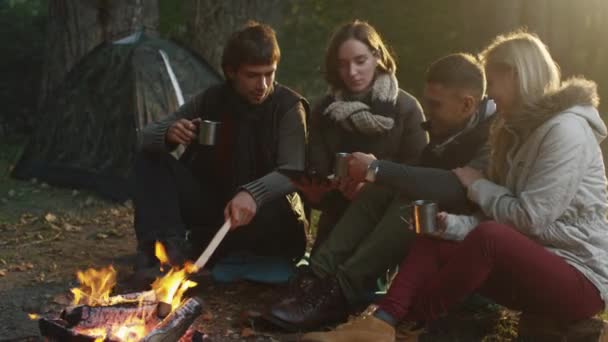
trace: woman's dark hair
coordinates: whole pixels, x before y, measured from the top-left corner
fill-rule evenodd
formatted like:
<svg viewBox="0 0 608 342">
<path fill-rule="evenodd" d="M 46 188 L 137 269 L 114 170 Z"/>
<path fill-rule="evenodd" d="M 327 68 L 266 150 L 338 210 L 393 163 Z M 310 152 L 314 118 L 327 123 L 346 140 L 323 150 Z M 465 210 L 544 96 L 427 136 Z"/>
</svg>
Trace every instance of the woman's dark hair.
<svg viewBox="0 0 608 342">
<path fill-rule="evenodd" d="M 270 26 L 253 21 L 249 21 L 244 28 L 233 33 L 228 40 L 223 51 L 222 62 L 222 67 L 225 77 L 227 69 L 231 69 L 235 71 L 243 64 L 261 65 L 278 63 L 280 59 L 280 51 L 274 30 Z"/>
<path fill-rule="evenodd" d="M 334 88 L 343 89 L 344 85 L 340 77 L 338 70 L 338 51 L 341 45 L 346 41 L 350 39 L 355 39 L 365 44 L 378 59 L 378 67 L 383 71 L 393 74 L 396 72 L 396 64 L 394 59 L 378 33 L 371 25 L 364 21 L 359 20 L 355 20 L 345 24 L 337 29 L 333 34 L 330 40 L 326 51 L 325 60 L 325 73 L 327 82 Z"/>
</svg>

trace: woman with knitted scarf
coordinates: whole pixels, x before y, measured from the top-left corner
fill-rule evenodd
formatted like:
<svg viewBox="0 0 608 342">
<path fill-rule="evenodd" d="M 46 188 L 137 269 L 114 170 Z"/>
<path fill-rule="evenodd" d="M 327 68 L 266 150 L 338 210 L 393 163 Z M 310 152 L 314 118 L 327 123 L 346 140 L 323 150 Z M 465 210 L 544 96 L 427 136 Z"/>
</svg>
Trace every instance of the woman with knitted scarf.
<svg viewBox="0 0 608 342">
<path fill-rule="evenodd" d="M 325 177 L 333 173 L 334 159 L 337 152 L 361 152 L 374 154 L 377 158 L 410 164 L 416 163 L 419 156 L 427 141 L 427 137 L 420 124 L 424 121 L 424 116 L 419 102 L 412 96 L 398 87 L 395 62 L 376 30 L 366 22 L 356 20 L 340 27 L 333 35 L 328 45 L 325 58 L 325 74 L 329 87 L 329 92 L 313 109 L 310 122 L 309 159 L 308 164 L 309 172 Z M 303 181 L 298 182 L 297 186 L 304 194 L 310 204 L 323 212 L 319 222 L 315 247 L 321 243 L 363 185 L 352 181 L 347 178 L 325 184 Z"/>
<path fill-rule="evenodd" d="M 599 143 L 608 136 L 608 130 L 597 110 L 599 101 L 596 83 L 580 77 L 562 81 L 558 67 L 543 42 L 537 37 L 524 31 L 497 37 L 481 54 L 486 71 L 489 95 L 496 103 L 498 116 L 490 136 L 491 158 L 487 173 L 467 167 L 452 170 L 467 189 L 469 199 L 477 204 L 482 211 L 476 217 L 439 213 L 438 220 L 442 231 L 433 237 L 421 236 L 417 237 L 385 297 L 358 317 L 330 332 L 312 333 L 304 335 L 301 341 L 316 342 L 391 342 L 396 340 L 395 325 L 399 322 L 429 322 L 438 318 L 472 293 L 479 293 L 510 309 L 524 312 L 521 320 L 538 322 L 555 329 L 550 340 L 563 340 L 569 329 L 574 332 L 586 325 L 584 321 L 608 307 L 608 206 L 605 168 Z M 422 329 L 409 329 L 407 341 L 414 341 Z M 527 338 L 525 329 L 520 329 L 520 337 Z M 604 323 L 602 337 L 606 336 L 608 329 Z"/>
</svg>

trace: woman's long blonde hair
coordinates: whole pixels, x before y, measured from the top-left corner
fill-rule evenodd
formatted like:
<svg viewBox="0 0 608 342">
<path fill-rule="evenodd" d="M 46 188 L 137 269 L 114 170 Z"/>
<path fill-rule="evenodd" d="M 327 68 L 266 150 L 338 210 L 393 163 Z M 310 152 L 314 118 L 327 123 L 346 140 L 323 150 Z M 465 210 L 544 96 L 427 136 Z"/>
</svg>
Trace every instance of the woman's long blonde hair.
<svg viewBox="0 0 608 342">
<path fill-rule="evenodd" d="M 539 123 L 537 118 L 532 117 L 530 113 L 526 113 L 525 108 L 533 107 L 544 95 L 559 88 L 561 81 L 561 75 L 558 65 L 552 58 L 546 46 L 538 37 L 523 30 L 519 30 L 514 32 L 496 37 L 492 43 L 479 55 L 486 69 L 493 68 L 507 72 L 511 72 L 515 78 L 518 89 L 516 96 L 516 103 L 511 113 L 501 116 L 495 120 L 490 135 L 491 156 L 488 175 L 491 180 L 500 184 L 504 184 L 507 170 L 506 160 L 507 154 L 516 142 L 515 132 L 520 140 L 525 139 Z"/>
</svg>

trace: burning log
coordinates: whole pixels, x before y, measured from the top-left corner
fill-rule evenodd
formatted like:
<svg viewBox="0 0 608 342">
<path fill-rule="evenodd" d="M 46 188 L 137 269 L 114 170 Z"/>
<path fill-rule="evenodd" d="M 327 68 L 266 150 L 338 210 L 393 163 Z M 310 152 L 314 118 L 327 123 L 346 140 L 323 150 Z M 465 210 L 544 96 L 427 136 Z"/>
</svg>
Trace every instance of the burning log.
<svg viewBox="0 0 608 342">
<path fill-rule="evenodd" d="M 39 328 L 41 335 L 45 337 L 50 341 L 75 342 L 95 342 L 95 337 L 88 336 L 80 334 L 67 328 L 67 322 L 60 320 L 51 320 L 42 318 L 38 320 Z"/>
<path fill-rule="evenodd" d="M 51 341 L 72 342 L 95 342 L 97 338 L 84 333 L 93 328 L 98 329 L 109 324 L 119 324 L 126 321 L 135 316 L 146 322 L 146 330 L 151 332 L 146 334 L 142 341 L 153 342 L 202 341 L 202 335 L 193 330 L 189 330 L 190 326 L 202 311 L 203 301 L 196 296 L 187 300 L 164 319 L 160 323 L 156 315 L 157 309 L 157 303 L 151 303 L 139 306 L 132 304 L 124 304 L 109 306 L 93 306 L 83 305 L 66 309 L 61 314 L 62 319 L 52 320 L 43 318 L 39 320 L 40 333 Z M 109 335 L 103 339 L 107 342 L 118 341 Z"/>
<path fill-rule="evenodd" d="M 138 317 L 144 321 L 148 321 L 155 318 L 157 310 L 157 303 L 143 303 L 141 304 L 131 303 L 106 306 L 97 306 L 81 305 L 64 309 L 59 317 L 66 321 L 70 327 L 78 326 L 82 328 L 92 328 L 101 326 L 107 322 L 120 322 L 125 321 L 133 317 Z"/>
<path fill-rule="evenodd" d="M 143 342 L 177 342 L 186 332 L 195 319 L 201 314 L 203 303 L 202 299 L 196 297 L 192 297 L 183 303 L 179 308 L 175 310 L 151 331 L 143 340 Z"/>
<path fill-rule="evenodd" d="M 203 303 L 200 298 L 191 298 L 182 302 L 183 293 L 197 284 L 188 279 L 189 275 L 202 267 L 221 239 L 229 227 L 228 221 L 215 238 L 215 245 L 211 244 L 199 259 L 195 265 L 187 262 L 183 268 L 173 267 L 164 275 L 153 282 L 151 291 L 109 296 L 116 282 L 116 272 L 112 266 L 100 269 L 90 269 L 76 272 L 82 287 L 71 289 L 74 296 L 74 305 L 65 309 L 61 314 L 61 319 L 51 320 L 43 318 L 39 320 L 40 332 L 51 341 L 74 341 L 78 342 L 99 341 L 109 342 L 120 341 L 171 342 L 185 342 L 202 340 L 202 335 L 193 329 L 189 330 L 190 326 L 201 312 Z M 156 243 L 156 254 L 161 264 L 167 264 L 167 257 L 162 244 Z"/>
<path fill-rule="evenodd" d="M 150 290 L 146 291 L 140 292 L 135 292 L 124 294 L 116 295 L 109 298 L 109 302 L 113 304 L 130 303 L 153 303 L 157 302 L 157 298 L 156 294 L 154 290 Z"/>
</svg>

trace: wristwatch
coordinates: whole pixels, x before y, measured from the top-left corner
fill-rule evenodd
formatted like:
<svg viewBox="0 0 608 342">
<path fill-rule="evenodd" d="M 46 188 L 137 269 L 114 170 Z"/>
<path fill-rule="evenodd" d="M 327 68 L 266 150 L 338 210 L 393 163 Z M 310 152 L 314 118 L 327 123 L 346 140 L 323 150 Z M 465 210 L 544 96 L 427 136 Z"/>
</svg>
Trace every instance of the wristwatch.
<svg viewBox="0 0 608 342">
<path fill-rule="evenodd" d="M 377 160 L 373 160 L 368 167 L 366 173 L 365 180 L 370 183 L 374 183 L 379 169 L 379 166 Z"/>
</svg>

